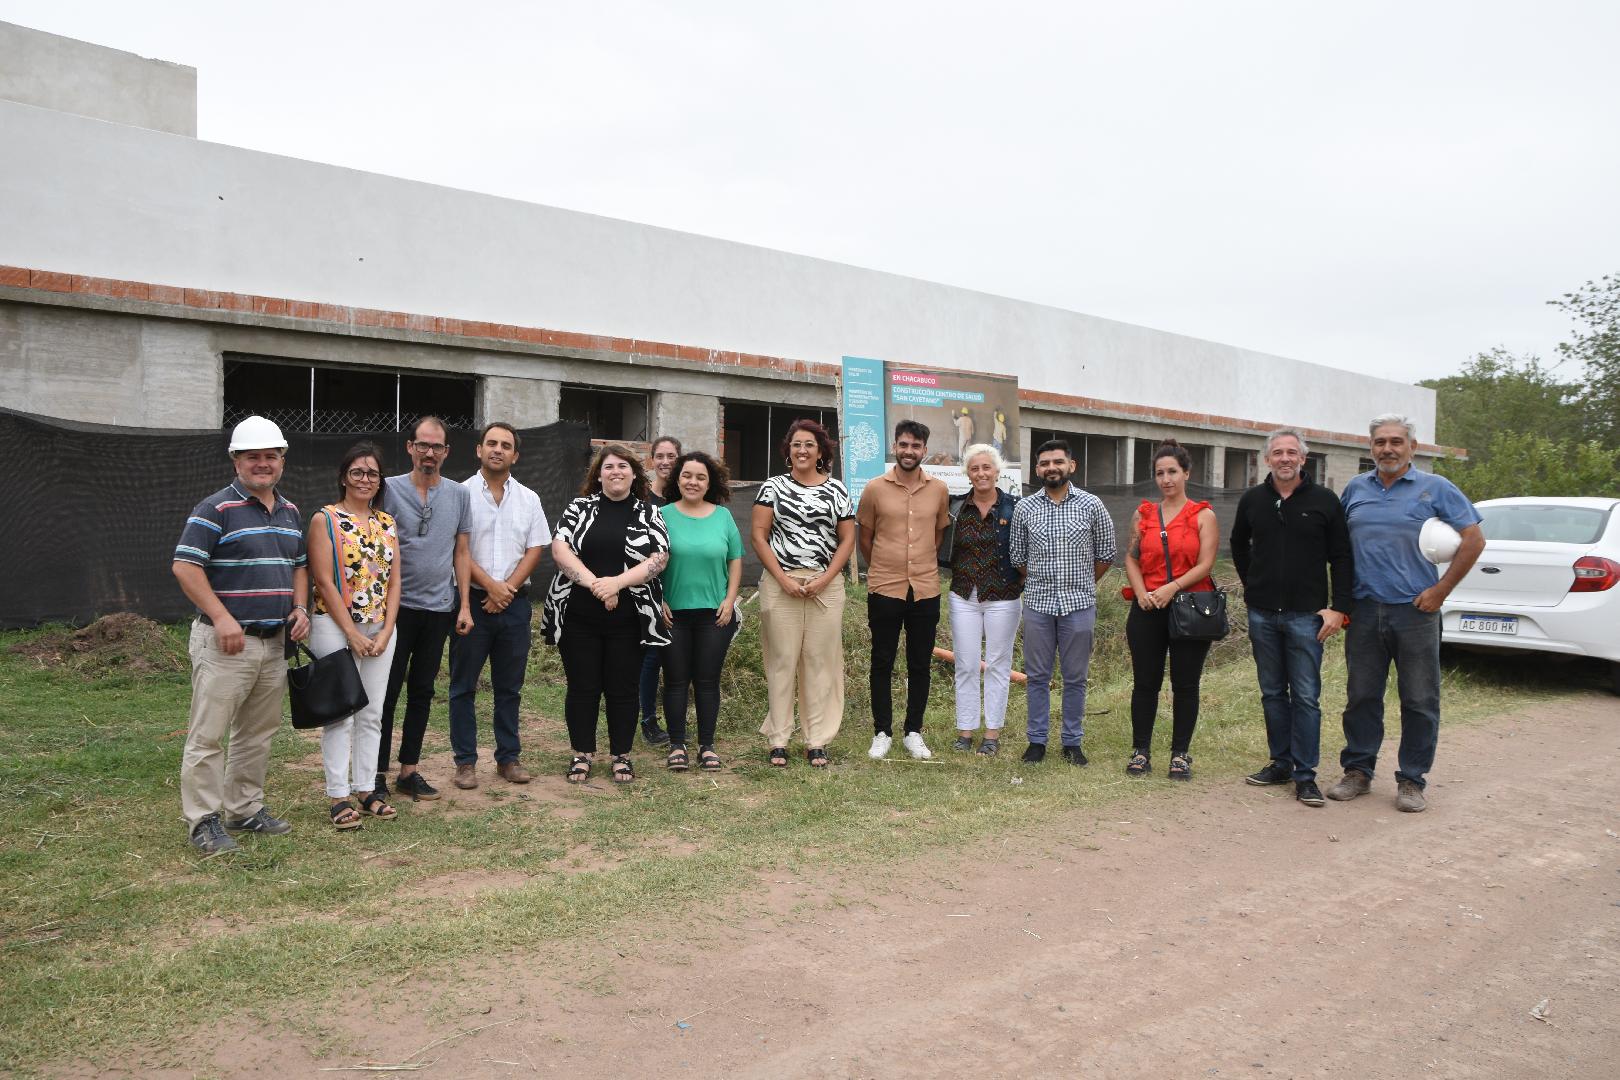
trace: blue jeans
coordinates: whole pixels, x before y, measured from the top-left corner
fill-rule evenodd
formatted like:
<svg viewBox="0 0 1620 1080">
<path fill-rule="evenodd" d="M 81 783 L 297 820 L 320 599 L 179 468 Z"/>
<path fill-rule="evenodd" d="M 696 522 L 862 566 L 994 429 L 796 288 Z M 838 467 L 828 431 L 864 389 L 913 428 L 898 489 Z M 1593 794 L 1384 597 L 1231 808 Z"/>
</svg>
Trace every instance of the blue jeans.
<svg viewBox="0 0 1620 1080">
<path fill-rule="evenodd" d="M 1317 639 L 1323 619 L 1313 612 L 1272 612 L 1249 608 L 1248 629 L 1260 687 L 1270 755 L 1273 760 L 1291 767 L 1294 782 L 1314 781 L 1319 760 L 1321 716 L 1320 706 L 1322 645 Z"/>
<path fill-rule="evenodd" d="M 1365 598 L 1355 603 L 1345 645 L 1348 665 L 1347 705 L 1342 718 L 1346 744 L 1341 756 L 1342 767 L 1373 775 L 1384 732 L 1384 697 L 1390 663 L 1396 666 L 1402 728 L 1395 779 L 1423 785 L 1436 753 L 1440 714 L 1440 612 L 1424 613 L 1410 603 L 1389 605 Z"/>
<path fill-rule="evenodd" d="M 656 724 L 659 683 L 662 661 L 662 647 L 650 646 L 644 650 L 639 679 L 639 699 L 641 719 L 643 723 Z"/>
<path fill-rule="evenodd" d="M 1026 605 L 1024 612 L 1024 660 L 1027 679 L 1026 699 L 1028 708 L 1027 737 L 1029 742 L 1044 744 L 1048 741 L 1050 721 L 1050 683 L 1059 655 L 1063 677 L 1061 739 L 1063 746 L 1079 746 L 1082 740 L 1086 697 L 1086 681 L 1092 649 L 1096 612 L 1094 607 L 1055 616 L 1034 611 Z"/>
<path fill-rule="evenodd" d="M 530 648 L 532 611 L 528 597 L 515 597 L 504 611 L 493 614 L 483 611 L 481 602 L 472 603 L 473 629 L 465 636 L 451 636 L 450 650 L 449 726 L 455 765 L 475 764 L 477 757 L 477 723 L 474 705 L 478 678 L 488 660 L 493 694 L 493 723 L 496 763 L 517 762 L 521 749 L 519 737 L 519 708 Z"/>
</svg>

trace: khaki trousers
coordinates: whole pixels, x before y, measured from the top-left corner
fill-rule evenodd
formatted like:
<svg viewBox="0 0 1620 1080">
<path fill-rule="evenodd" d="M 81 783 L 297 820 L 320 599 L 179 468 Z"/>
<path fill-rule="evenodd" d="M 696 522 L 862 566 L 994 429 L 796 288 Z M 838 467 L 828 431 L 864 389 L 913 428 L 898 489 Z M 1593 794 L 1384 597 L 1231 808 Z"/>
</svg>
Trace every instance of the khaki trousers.
<svg viewBox="0 0 1620 1080">
<path fill-rule="evenodd" d="M 280 725 L 287 673 L 282 635 L 268 639 L 245 635 L 243 652 L 230 657 L 219 650 L 214 627 L 200 622 L 193 623 L 189 641 L 193 689 L 189 727 L 181 767 L 181 806 L 189 829 L 208 814 L 222 813 L 228 818 L 249 818 L 263 806 L 264 786 L 272 738 Z"/>
<path fill-rule="evenodd" d="M 794 730 L 794 704 L 797 699 L 805 746 L 812 748 L 826 747 L 840 730 L 844 706 L 844 681 L 842 635 L 842 619 L 845 602 L 844 576 L 838 575 L 817 597 L 806 599 L 788 596 L 774 578 L 767 574 L 760 581 L 762 651 L 769 695 L 768 715 L 760 730 L 771 747 L 787 746 Z M 809 571 L 790 571 L 788 576 L 804 581 L 818 575 Z"/>
</svg>

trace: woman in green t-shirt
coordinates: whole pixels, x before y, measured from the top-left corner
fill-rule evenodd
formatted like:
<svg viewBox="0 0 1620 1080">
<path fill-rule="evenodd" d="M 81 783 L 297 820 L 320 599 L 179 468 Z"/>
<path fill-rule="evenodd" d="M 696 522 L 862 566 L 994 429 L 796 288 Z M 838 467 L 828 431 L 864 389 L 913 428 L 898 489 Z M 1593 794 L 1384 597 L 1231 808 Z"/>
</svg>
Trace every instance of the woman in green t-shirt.
<svg viewBox="0 0 1620 1080">
<path fill-rule="evenodd" d="M 719 682 L 727 651 L 738 626 L 736 603 L 741 580 L 742 543 L 733 515 L 721 505 L 731 498 L 726 468 L 707 454 L 695 451 L 679 456 L 670 473 L 679 498 L 659 508 L 670 538 L 669 564 L 663 575 L 665 617 L 670 626 L 670 643 L 664 650 L 664 709 L 671 745 L 666 764 L 673 771 L 684 771 L 690 766 L 686 746 L 686 716 L 689 691 L 696 701 L 700 769 L 719 770 L 723 763 L 713 748 L 720 701 Z"/>
</svg>

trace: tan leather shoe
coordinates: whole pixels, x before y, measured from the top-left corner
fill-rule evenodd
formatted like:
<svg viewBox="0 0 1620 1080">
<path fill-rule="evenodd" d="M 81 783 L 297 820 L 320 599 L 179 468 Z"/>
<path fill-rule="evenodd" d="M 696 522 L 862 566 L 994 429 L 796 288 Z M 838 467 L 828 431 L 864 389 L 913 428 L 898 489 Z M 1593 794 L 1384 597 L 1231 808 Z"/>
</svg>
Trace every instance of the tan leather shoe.
<svg viewBox="0 0 1620 1080">
<path fill-rule="evenodd" d="M 497 763 L 497 772 L 500 777 L 513 784 L 526 784 L 530 782 L 531 776 L 527 770 L 517 761 Z"/>
<path fill-rule="evenodd" d="M 1422 812 L 1426 809 L 1426 802 L 1423 787 L 1414 782 L 1407 780 L 1401 780 L 1398 785 L 1398 794 L 1395 804 L 1398 810 L 1409 813 Z"/>
<path fill-rule="evenodd" d="M 1349 801 L 1370 791 L 1370 778 L 1366 773 L 1353 769 L 1348 769 L 1341 780 L 1325 793 L 1327 798 L 1337 801 Z"/>
<path fill-rule="evenodd" d="M 456 765 L 454 782 L 457 787 L 464 790 L 474 789 L 478 787 L 478 782 L 475 764 Z"/>
</svg>

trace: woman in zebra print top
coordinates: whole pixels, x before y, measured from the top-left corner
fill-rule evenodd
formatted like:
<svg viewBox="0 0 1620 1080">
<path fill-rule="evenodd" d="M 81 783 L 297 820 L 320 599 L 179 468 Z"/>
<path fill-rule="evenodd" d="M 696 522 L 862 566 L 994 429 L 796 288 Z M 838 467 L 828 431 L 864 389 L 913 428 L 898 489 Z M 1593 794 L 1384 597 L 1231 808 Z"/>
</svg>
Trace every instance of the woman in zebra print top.
<svg viewBox="0 0 1620 1080">
<path fill-rule="evenodd" d="M 767 738 L 772 766 L 787 766 L 787 748 L 794 726 L 794 702 L 798 701 L 808 760 L 813 767 L 827 766 L 826 748 L 841 726 L 844 701 L 842 619 L 845 597 L 842 574 L 854 547 L 853 509 L 847 488 L 830 474 L 835 445 L 824 428 L 813 420 L 801 419 L 791 425 L 781 447 L 791 471 L 771 477 L 760 489 L 753 509 L 751 539 L 764 568 L 760 586 L 762 649 L 769 696 L 768 714 L 760 730 Z"/>
</svg>

